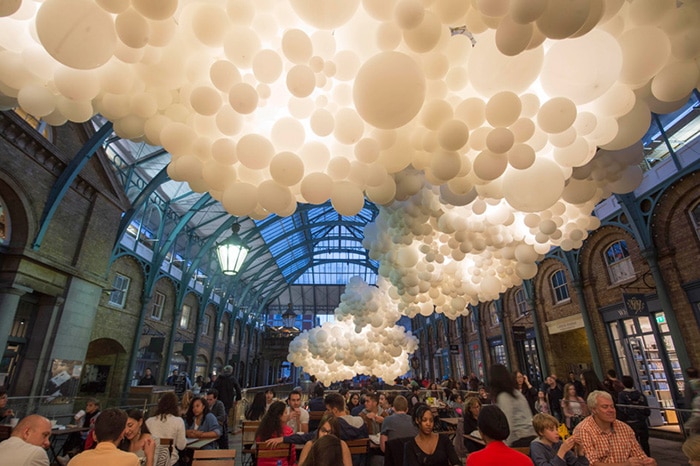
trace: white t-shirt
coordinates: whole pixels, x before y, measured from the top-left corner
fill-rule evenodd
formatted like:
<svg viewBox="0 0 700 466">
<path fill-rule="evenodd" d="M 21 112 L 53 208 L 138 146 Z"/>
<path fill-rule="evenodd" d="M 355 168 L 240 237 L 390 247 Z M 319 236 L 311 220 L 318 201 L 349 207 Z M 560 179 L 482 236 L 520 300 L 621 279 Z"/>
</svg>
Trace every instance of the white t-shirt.
<svg viewBox="0 0 700 466">
<path fill-rule="evenodd" d="M 161 439 L 173 439 L 173 449 L 172 449 L 170 465 L 174 465 L 178 460 L 178 456 L 177 449 L 183 450 L 186 446 L 185 428 L 184 419 L 168 414 L 163 421 L 159 415 L 146 419 L 146 424 L 152 436 Z"/>
<path fill-rule="evenodd" d="M 28 443 L 18 437 L 13 436 L 0 443 L 0 458 L 2 458 L 2 464 L 16 466 L 49 466 L 49 461 L 47 453 L 43 448 Z"/>
<path fill-rule="evenodd" d="M 308 426 L 309 420 L 309 413 L 305 409 L 299 408 L 300 416 L 299 421 L 299 425 L 297 425 L 296 421 L 290 417 L 290 418 L 287 424 L 296 433 L 302 432 L 301 427 L 302 424 L 307 424 Z"/>
</svg>

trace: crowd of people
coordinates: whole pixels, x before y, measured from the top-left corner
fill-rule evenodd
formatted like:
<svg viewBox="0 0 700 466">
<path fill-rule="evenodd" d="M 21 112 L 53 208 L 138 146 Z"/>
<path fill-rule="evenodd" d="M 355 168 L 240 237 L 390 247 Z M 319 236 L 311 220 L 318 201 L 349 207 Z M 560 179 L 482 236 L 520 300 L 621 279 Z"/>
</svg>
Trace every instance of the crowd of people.
<svg viewBox="0 0 700 466">
<path fill-rule="evenodd" d="M 625 375 L 620 380 L 611 370 L 601 382 L 593 371 L 585 371 L 578 376 L 570 373 L 566 384 L 551 373 L 542 387 L 535 387 L 521 371 L 509 372 L 505 366 L 496 364 L 489 371 L 489 387 L 484 386 L 473 374 L 457 385 L 449 381 L 425 386 L 417 380 L 399 381 L 389 390 L 380 393 L 372 386 L 366 386 L 359 392 L 342 388 L 329 394 L 321 383 L 313 383 L 305 406 L 301 389 L 292 390 L 284 401 L 278 400 L 272 388 L 258 393 L 245 412 L 246 419 L 260 421 L 254 440 L 273 448 L 288 444 L 286 458 L 258 459 L 259 466 L 358 466 L 458 466 L 462 461 L 451 437 L 438 432 L 441 418 L 460 416 L 463 421 L 466 466 L 502 465 L 571 466 L 618 464 L 654 466 L 658 463 L 650 457 L 647 418 L 650 412 L 645 395 L 635 388 L 633 379 Z M 186 438 L 215 440 L 203 448 L 228 448 L 230 410 L 214 384 L 196 395 L 186 388 L 180 399 L 174 391 L 164 392 L 153 415 L 147 419 L 141 410 L 101 409 L 98 400 L 90 399 L 76 417 L 76 422 L 86 430 L 86 435 L 69 438 L 63 446 L 67 456 L 55 458 L 59 463 L 74 466 L 98 464 L 145 466 L 185 466 L 191 462 L 192 451 L 187 449 Z M 52 423 L 40 415 L 33 414 L 19 420 L 9 439 L 0 443 L 1 464 L 47 466 Z M 700 466 L 700 433 L 692 432 L 682 449 L 691 464 Z M 368 448 L 361 459 L 351 452 L 347 442 L 368 438 Z M 690 403 L 700 394 L 700 379 L 692 377 L 694 369 L 688 369 Z M 4 392 L 0 392 L 0 414 L 14 416 Z M 218 382 L 228 396 L 232 392 L 230 406 L 237 400 L 236 383 L 228 387 Z M 173 440 L 171 448 L 165 448 L 158 443 L 160 438 Z M 227 366 L 219 380 L 225 380 L 231 372 Z M 467 386 L 467 397 L 462 401 L 462 386 Z"/>
</svg>

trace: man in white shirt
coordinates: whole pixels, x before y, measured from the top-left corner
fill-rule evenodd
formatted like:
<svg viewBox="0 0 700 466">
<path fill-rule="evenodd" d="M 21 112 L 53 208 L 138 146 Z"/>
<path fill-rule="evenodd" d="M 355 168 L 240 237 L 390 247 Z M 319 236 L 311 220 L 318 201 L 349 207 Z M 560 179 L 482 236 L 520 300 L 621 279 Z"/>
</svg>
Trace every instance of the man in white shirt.
<svg viewBox="0 0 700 466">
<path fill-rule="evenodd" d="M 294 390 L 290 392 L 288 399 L 289 409 L 289 418 L 287 425 L 296 433 L 307 433 L 309 429 L 309 413 L 305 410 L 301 408 L 301 392 L 297 390 Z"/>
<path fill-rule="evenodd" d="M 23 418 L 13 430 L 11 437 L 0 443 L 0 458 L 2 458 L 2 464 L 8 466 L 49 466 L 49 461 L 46 450 L 50 446 L 51 423 L 47 418 L 34 414 Z"/>
</svg>

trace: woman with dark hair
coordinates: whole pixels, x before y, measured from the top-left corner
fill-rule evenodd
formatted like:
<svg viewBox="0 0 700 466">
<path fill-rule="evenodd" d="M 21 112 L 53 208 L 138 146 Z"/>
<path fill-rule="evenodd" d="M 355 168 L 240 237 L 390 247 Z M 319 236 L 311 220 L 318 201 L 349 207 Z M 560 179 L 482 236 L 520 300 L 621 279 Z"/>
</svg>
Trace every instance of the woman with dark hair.
<svg viewBox="0 0 700 466">
<path fill-rule="evenodd" d="M 319 466 L 319 457 L 313 458 L 310 457 L 312 451 L 320 451 L 314 445 L 318 444 L 320 439 L 326 436 L 339 438 L 341 454 L 339 461 L 326 463 L 330 465 L 337 466 L 342 463 L 343 466 L 352 466 L 352 460 L 350 451 L 345 441 L 340 440 L 340 428 L 338 419 L 332 413 L 326 413 L 321 419 L 319 423 L 319 427 L 316 432 L 316 438 L 312 441 L 306 442 L 300 454 L 298 464 L 301 466 L 309 465 Z M 307 463 L 307 458 L 310 463 Z"/>
<path fill-rule="evenodd" d="M 173 439 L 173 445 L 169 465 L 174 465 L 179 459 L 178 450 L 183 450 L 186 446 L 185 424 L 179 414 L 178 399 L 174 392 L 170 391 L 164 393 L 159 400 L 155 415 L 146 420 L 146 425 L 152 436 L 161 439 Z"/>
<path fill-rule="evenodd" d="M 198 397 L 193 399 L 185 416 L 185 423 L 187 428 L 186 433 L 187 438 L 208 439 L 210 438 L 217 439 L 221 436 L 221 428 L 215 416 L 209 410 L 208 404 L 204 398 Z M 212 449 L 216 448 L 216 443 L 214 441 L 202 449 Z"/>
<path fill-rule="evenodd" d="M 580 376 L 580 379 L 584 387 L 584 394 L 583 399 L 587 400 L 589 394 L 597 390 L 603 391 L 607 391 L 607 390 L 593 370 L 589 369 L 583 371 Z"/>
<path fill-rule="evenodd" d="M 347 466 L 345 462 L 345 452 L 343 448 L 344 442 L 334 435 L 324 435 L 316 440 L 310 448 L 307 456 L 302 460 L 300 456 L 299 466 L 337 466 L 340 464 Z M 350 456 L 349 451 L 346 444 L 344 449 L 347 450 L 347 455 Z"/>
<path fill-rule="evenodd" d="M 434 424 L 434 420 L 433 413 L 427 405 L 423 404 L 418 404 L 414 409 L 412 419 L 419 430 L 418 436 L 406 442 L 405 446 L 403 462 L 403 466 L 455 466 L 460 464 L 460 460 L 452 443 L 447 436 L 441 435 L 433 432 Z"/>
<path fill-rule="evenodd" d="M 531 422 L 533 415 L 529 404 L 527 400 L 517 388 L 515 380 L 505 366 L 500 364 L 495 364 L 490 369 L 491 398 L 498 407 L 503 411 L 506 416 L 510 430 L 510 434 L 504 442 L 511 447 L 528 447 L 531 441 L 537 437 Z"/>
<path fill-rule="evenodd" d="M 352 413 L 353 409 L 354 409 L 359 406 L 360 402 L 360 397 L 359 393 L 355 392 L 350 395 L 347 405 L 347 411 L 348 413 Z"/>
<path fill-rule="evenodd" d="M 254 395 L 253 400 L 251 404 L 245 412 L 245 416 L 246 420 L 253 421 L 258 421 L 262 418 L 265 413 L 266 402 L 265 398 L 265 394 L 263 392 L 259 392 Z"/>
<path fill-rule="evenodd" d="M 537 401 L 537 389 L 532 386 L 529 381 L 527 376 L 521 372 L 521 371 L 517 370 L 513 372 L 513 376 L 516 385 L 516 389 L 520 391 L 526 399 L 531 409 L 532 415 L 536 414 L 535 404 Z"/>
<path fill-rule="evenodd" d="M 280 401 L 273 401 L 265 414 L 262 418 L 255 435 L 256 442 L 264 442 L 270 439 L 287 436 L 294 434 L 293 430 L 287 425 L 288 417 L 286 408 L 286 404 Z M 290 445 L 289 455 L 281 461 L 281 466 L 293 466 L 296 462 L 296 449 Z M 258 466 L 273 466 L 278 463 L 276 458 L 258 458 Z"/>
<path fill-rule="evenodd" d="M 167 449 L 156 449 L 156 455 L 149 458 L 146 454 L 151 443 L 157 442 L 150 433 L 144 421 L 143 412 L 139 409 L 132 409 L 127 412 L 128 416 L 123 438 L 119 445 L 119 449 L 125 451 L 134 453 L 139 459 L 141 465 L 147 466 L 151 466 L 156 463 L 160 463 L 157 460 L 159 454 L 164 454 L 163 462 L 165 462 L 167 457 Z"/>
</svg>

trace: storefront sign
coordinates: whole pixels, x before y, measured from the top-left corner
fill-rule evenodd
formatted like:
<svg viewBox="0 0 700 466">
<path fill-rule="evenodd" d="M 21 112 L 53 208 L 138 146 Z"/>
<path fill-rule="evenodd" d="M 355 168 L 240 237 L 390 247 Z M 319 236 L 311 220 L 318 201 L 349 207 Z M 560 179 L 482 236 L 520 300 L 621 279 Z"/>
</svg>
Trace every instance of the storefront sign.
<svg viewBox="0 0 700 466">
<path fill-rule="evenodd" d="M 526 328 L 523 326 L 513 326 L 512 328 L 514 341 L 525 341 L 526 339 Z"/>
<path fill-rule="evenodd" d="M 626 310 L 629 316 L 644 316 L 649 315 L 649 308 L 648 308 L 645 295 L 640 293 L 623 293 L 623 303 Z"/>
<path fill-rule="evenodd" d="M 581 315 L 574 315 L 567 317 L 544 323 L 548 329 L 550 335 L 561 333 L 585 327 Z"/>
<path fill-rule="evenodd" d="M 450 354 L 458 354 L 460 353 L 459 349 L 459 345 L 453 344 L 451 344 L 450 347 Z"/>
</svg>

